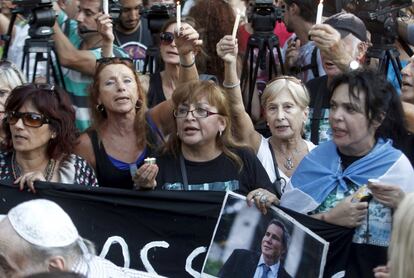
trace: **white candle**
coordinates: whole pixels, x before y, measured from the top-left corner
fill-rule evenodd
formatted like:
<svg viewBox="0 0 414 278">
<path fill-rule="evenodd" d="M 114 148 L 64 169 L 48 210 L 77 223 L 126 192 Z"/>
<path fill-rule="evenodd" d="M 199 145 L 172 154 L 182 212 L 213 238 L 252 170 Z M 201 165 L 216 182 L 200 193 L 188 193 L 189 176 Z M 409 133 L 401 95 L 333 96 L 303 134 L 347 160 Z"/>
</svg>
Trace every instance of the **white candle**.
<svg viewBox="0 0 414 278">
<path fill-rule="evenodd" d="M 176 22 L 177 28 L 177 33 L 179 33 L 181 28 L 181 6 L 179 1 L 177 1 L 176 8 L 176 16 L 177 24 Z"/>
<path fill-rule="evenodd" d="M 103 5 L 102 3 L 103 9 L 103 13 L 105 14 L 109 14 L 109 7 L 108 0 L 103 0 Z"/>
<path fill-rule="evenodd" d="M 241 14 L 239 9 L 237 9 L 237 13 L 233 28 L 232 33 L 233 40 L 234 39 L 236 39 L 237 31 L 239 26 L 239 22 L 240 20 Z"/>
<path fill-rule="evenodd" d="M 322 23 L 322 19 L 323 7 L 323 0 L 320 0 L 320 1 L 317 7 L 317 11 L 316 24 L 318 24 Z"/>
</svg>

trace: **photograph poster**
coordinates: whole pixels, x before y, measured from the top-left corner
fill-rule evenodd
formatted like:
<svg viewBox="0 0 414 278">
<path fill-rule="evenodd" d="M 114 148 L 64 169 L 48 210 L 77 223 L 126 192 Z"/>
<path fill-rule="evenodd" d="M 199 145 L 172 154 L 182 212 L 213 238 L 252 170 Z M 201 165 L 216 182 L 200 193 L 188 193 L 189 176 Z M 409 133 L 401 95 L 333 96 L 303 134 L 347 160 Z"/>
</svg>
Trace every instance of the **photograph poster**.
<svg viewBox="0 0 414 278">
<path fill-rule="evenodd" d="M 317 235 L 275 206 L 271 207 L 265 216 L 254 205 L 249 207 L 244 196 L 229 192 L 226 196 L 214 234 L 203 266 L 202 277 L 221 277 L 225 278 L 236 277 L 240 278 L 267 277 L 322 277 L 327 255 L 329 243 Z"/>
</svg>

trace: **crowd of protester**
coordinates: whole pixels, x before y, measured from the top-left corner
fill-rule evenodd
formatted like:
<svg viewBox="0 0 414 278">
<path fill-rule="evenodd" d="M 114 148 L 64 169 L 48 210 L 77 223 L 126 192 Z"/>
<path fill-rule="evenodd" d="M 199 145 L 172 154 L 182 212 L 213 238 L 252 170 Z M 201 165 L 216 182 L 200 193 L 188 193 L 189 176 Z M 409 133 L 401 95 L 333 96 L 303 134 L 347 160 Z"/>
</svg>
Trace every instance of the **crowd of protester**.
<svg viewBox="0 0 414 278">
<path fill-rule="evenodd" d="M 368 54 L 371 35 L 363 20 L 346 11 L 336 13 L 326 9 L 323 23 L 315 24 L 318 0 L 273 1 L 284 11 L 282 22 L 276 23 L 273 33 L 280 37 L 283 64 L 278 64 L 279 73 L 272 79 L 265 77 L 269 68 L 261 65 L 252 103 L 246 102 L 248 88 L 241 88 L 240 66 L 255 28 L 250 21 L 255 1 L 185 0 L 185 16 L 178 25 L 175 17 L 165 20 L 157 33 L 151 30 L 149 20 L 144 16 L 153 5 L 164 5 L 175 10 L 174 1 L 120 0 L 120 13 L 116 20 L 103 12 L 102 0 L 62 0 L 53 3 L 56 19 L 51 37 L 63 72 L 63 80 L 46 83 L 49 68 L 41 65 L 36 70 L 20 71 L 24 42 L 31 27 L 26 14 L 19 14 L 10 34 L 10 50 L 0 62 L 0 180 L 13 180 L 17 188 L 36 192 L 36 180 L 99 187 L 113 187 L 130 190 L 190 190 L 233 191 L 244 195 L 264 213 L 272 205 L 280 205 L 329 223 L 356 229 L 352 241 L 352 258 L 347 269 L 347 277 L 409 277 L 412 272 L 412 208 L 414 183 L 414 55 L 401 70 L 401 88 L 397 88 L 378 70 L 376 61 Z M 23 250 L 31 241 L 24 237 L 22 241 L 15 233 L 20 234 L 16 217 L 31 208 L 67 219 L 65 212 L 46 201 L 19 205 L 0 221 L 1 236 L 10 235 Z M 68 264 L 50 257 L 47 262 L 55 268 L 87 275 L 81 262 L 68 257 Z M 15 3 L 1 0 L 0 34 L 6 35 Z M 60 223 L 76 235 L 70 243 L 76 256 L 88 250 L 70 220 Z M 145 62 L 152 47 L 158 49 L 156 72 L 146 72 Z M 359 189 L 367 184 L 373 200 L 354 202 Z M 244 13 L 235 38 L 230 34 L 238 11 Z M 26 218 L 35 229 L 47 230 L 46 223 L 34 223 L 29 213 Z M 29 266 L 21 274 L 25 275 L 50 270 Z M 96 260 L 96 265 L 104 264 L 118 275 L 128 270 L 112 269 L 111 263 Z M 265 123 L 265 132 L 256 125 L 261 121 Z M 407 31 L 400 36 L 414 40 Z M 149 163 L 147 158 L 156 158 L 156 163 Z M 273 49 L 267 55 L 279 56 Z"/>
</svg>

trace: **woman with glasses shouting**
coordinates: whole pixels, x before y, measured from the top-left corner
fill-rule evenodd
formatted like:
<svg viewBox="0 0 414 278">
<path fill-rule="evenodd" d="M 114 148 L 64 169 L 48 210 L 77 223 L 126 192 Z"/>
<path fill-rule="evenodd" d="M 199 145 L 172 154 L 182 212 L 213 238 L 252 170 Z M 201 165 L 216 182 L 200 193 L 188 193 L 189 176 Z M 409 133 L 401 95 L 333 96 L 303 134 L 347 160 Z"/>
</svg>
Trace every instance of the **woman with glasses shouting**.
<svg viewBox="0 0 414 278">
<path fill-rule="evenodd" d="M 171 134 L 162 155 L 157 158 L 157 163 L 160 169 L 157 178 L 157 190 L 185 190 L 234 191 L 245 195 L 251 192 L 256 198 L 256 204 L 263 209 L 268 205 L 274 202 L 278 202 L 277 197 L 266 190 L 271 188 L 271 184 L 264 169 L 252 151 L 236 143 L 232 135 L 232 125 L 228 101 L 223 91 L 211 81 L 200 81 L 196 80 L 180 85 L 174 92 L 172 97 L 176 130 L 176 134 Z"/>
<path fill-rule="evenodd" d="M 146 97 L 131 60 L 123 58 L 105 58 L 98 61 L 92 85 L 90 89 L 90 104 L 92 108 L 92 128 L 82 135 L 76 152 L 87 160 L 95 169 L 100 186 L 130 189 L 136 189 L 142 186 L 154 187 L 158 168 L 156 164 L 144 163 L 146 158 L 155 155 L 155 149 L 163 142 L 163 134 L 168 134 L 172 129 L 172 108 L 171 101 L 164 102 L 148 110 L 146 103 Z M 201 43 L 195 30 L 183 24 L 179 36 L 176 40 L 177 50 L 176 54 L 185 65 L 193 65 L 193 49 Z M 187 78 L 186 74 L 189 70 L 184 69 L 179 72 L 183 80 L 190 78 L 199 78 L 190 73 Z"/>
<path fill-rule="evenodd" d="M 0 153 L 0 179 L 12 179 L 22 190 L 26 184 L 31 191 L 35 192 L 34 181 L 46 181 L 93 186 L 97 186 L 97 181 L 93 170 L 84 159 L 72 153 L 77 140 L 76 129 L 74 125 L 75 117 L 75 112 L 66 93 L 60 89 L 52 87 L 46 84 L 29 84 L 16 87 L 12 90 L 5 107 L 5 118 L 3 122 L 5 151 Z"/>
<path fill-rule="evenodd" d="M 233 114 L 236 120 L 238 136 L 247 144 L 252 146 L 279 194 L 281 195 L 286 184 L 289 180 L 298 165 L 305 155 L 315 147 L 313 143 L 302 138 L 305 122 L 308 116 L 308 106 L 310 99 L 307 90 L 300 80 L 289 76 L 281 76 L 269 81 L 261 97 L 261 101 L 267 125 L 272 133 L 271 137 L 265 138 L 259 133 L 255 129 L 251 119 L 244 108 L 240 87 L 240 82 L 236 73 L 237 42 L 230 36 L 225 36 L 217 45 L 217 53 L 223 60 L 225 64 L 225 80 L 222 84 L 227 90 L 232 102 Z"/>
</svg>

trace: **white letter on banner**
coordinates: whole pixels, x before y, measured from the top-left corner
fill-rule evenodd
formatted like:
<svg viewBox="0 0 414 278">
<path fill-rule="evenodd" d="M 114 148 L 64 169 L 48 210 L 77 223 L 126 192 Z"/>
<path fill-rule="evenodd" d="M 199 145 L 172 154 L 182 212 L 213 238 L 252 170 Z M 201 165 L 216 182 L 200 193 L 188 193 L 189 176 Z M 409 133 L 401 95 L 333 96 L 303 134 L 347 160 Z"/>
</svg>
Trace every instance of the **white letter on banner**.
<svg viewBox="0 0 414 278">
<path fill-rule="evenodd" d="M 193 250 L 191 254 L 187 257 L 185 266 L 185 270 L 191 275 L 194 277 L 200 277 L 201 273 L 198 272 L 193 269 L 192 268 L 192 262 L 196 256 L 197 257 L 200 253 L 201 254 L 207 251 L 206 247 L 202 247 L 199 247 Z"/>
<path fill-rule="evenodd" d="M 121 246 L 124 262 L 124 267 L 129 269 L 130 265 L 130 257 L 129 250 L 128 246 L 126 242 L 122 237 L 118 236 L 113 236 L 108 238 L 104 245 L 100 254 L 99 257 L 105 258 L 109 251 L 109 250 L 113 243 L 117 243 Z"/>
<path fill-rule="evenodd" d="M 170 244 L 165 241 L 154 241 L 147 244 L 141 249 L 140 254 L 141 259 L 144 266 L 147 272 L 155 274 L 157 274 L 154 269 L 150 263 L 148 259 L 148 253 L 149 249 L 156 247 L 168 248 Z"/>
</svg>

